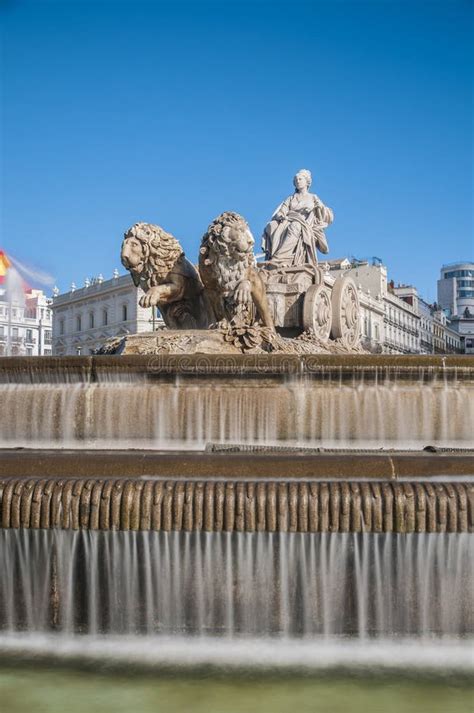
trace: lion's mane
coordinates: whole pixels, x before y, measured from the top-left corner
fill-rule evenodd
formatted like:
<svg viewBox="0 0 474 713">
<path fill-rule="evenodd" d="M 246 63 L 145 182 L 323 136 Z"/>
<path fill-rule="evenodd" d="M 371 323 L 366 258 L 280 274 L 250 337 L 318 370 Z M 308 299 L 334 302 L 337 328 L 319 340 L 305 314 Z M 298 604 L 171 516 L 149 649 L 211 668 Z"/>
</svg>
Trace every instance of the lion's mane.
<svg viewBox="0 0 474 713">
<path fill-rule="evenodd" d="M 235 212 L 228 211 L 219 215 L 209 226 L 207 231 L 202 238 L 199 259 L 199 265 L 201 276 L 205 284 L 210 278 L 225 296 L 231 295 L 241 280 L 245 278 L 248 268 L 255 266 L 255 258 L 251 246 L 244 252 L 238 250 L 232 240 L 230 230 L 248 231 L 249 227 L 244 218 Z"/>
<path fill-rule="evenodd" d="M 157 285 L 164 281 L 166 277 L 176 263 L 184 254 L 181 246 L 175 237 L 158 226 L 151 224 L 140 222 L 134 225 L 125 233 L 124 238 L 127 239 L 133 237 L 141 243 L 146 257 L 143 268 L 135 275 L 145 281 L 149 287 Z"/>
</svg>

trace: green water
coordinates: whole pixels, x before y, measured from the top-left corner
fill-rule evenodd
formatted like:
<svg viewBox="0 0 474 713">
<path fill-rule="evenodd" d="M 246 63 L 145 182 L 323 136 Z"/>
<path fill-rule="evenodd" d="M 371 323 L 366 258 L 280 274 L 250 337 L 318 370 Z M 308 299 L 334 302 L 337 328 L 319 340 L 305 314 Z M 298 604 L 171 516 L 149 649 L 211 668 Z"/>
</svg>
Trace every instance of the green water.
<svg viewBox="0 0 474 713">
<path fill-rule="evenodd" d="M 371 713 L 474 713 L 474 691 L 467 684 L 451 685 L 446 682 L 433 682 L 392 679 L 367 679 L 357 680 L 344 678 L 316 679 L 294 677 L 249 679 L 241 678 L 195 678 L 183 676 L 154 678 L 150 675 L 121 676 L 69 671 L 0 669 L 0 713 L 176 713 L 180 712 L 201 713 Z"/>
</svg>

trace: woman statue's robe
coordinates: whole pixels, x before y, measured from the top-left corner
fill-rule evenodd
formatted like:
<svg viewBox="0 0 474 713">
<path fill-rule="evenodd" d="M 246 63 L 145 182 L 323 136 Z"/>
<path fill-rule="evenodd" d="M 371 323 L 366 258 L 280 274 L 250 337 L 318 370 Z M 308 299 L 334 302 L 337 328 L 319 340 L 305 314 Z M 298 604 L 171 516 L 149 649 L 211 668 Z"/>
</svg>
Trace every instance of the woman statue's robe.
<svg viewBox="0 0 474 713">
<path fill-rule="evenodd" d="M 333 220 L 333 214 L 314 193 L 301 194 L 296 192 L 279 205 L 265 229 L 263 236 L 263 246 L 268 260 L 274 261 L 286 266 L 300 265 L 310 263 L 317 266 L 317 250 L 325 254 L 329 251 L 324 230 Z"/>
</svg>

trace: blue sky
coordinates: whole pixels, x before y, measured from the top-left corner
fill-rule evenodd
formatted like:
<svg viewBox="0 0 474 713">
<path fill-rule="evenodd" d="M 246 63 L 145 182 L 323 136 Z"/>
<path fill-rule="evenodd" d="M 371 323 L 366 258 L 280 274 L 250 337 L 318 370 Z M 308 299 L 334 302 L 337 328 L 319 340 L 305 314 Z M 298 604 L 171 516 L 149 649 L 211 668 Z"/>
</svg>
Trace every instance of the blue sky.
<svg viewBox="0 0 474 713">
<path fill-rule="evenodd" d="M 335 221 L 327 233 L 331 256 L 381 257 L 395 280 L 417 285 L 423 296 L 434 300 L 440 264 L 473 257 L 472 157 L 473 83 L 473 4 L 468 0 L 425 1 L 365 0 L 310 2 L 233 1 L 209 2 L 97 0 L 0 0 L 2 35 L 1 137 L 2 167 L 0 246 L 21 260 L 53 274 L 61 290 L 101 272 L 108 278 L 118 264 L 122 232 L 139 220 L 158 223 L 180 239 L 189 258 L 196 260 L 200 239 L 210 221 L 223 210 L 236 210 L 246 217 L 257 240 L 276 205 L 291 192 L 295 170 L 306 166 L 313 172 L 313 190 L 335 211 Z"/>
</svg>

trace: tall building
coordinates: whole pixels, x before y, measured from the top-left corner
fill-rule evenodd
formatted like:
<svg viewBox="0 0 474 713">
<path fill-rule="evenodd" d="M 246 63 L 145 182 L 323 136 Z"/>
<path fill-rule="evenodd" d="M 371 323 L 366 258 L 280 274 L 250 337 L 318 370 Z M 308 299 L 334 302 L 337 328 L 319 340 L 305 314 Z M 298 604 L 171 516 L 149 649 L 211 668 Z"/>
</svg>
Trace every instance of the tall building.
<svg viewBox="0 0 474 713">
<path fill-rule="evenodd" d="M 438 306 L 450 320 L 450 328 L 458 334 L 461 341 L 462 351 L 467 354 L 474 354 L 474 262 L 467 261 L 444 265 L 441 269 L 441 277 L 438 281 Z"/>
<path fill-rule="evenodd" d="M 4 252 L 0 250 L 0 356 L 46 356 L 52 354 L 52 319 L 51 304 L 52 300 L 45 295 L 42 290 L 32 288 L 25 284 L 18 273 L 12 266 L 8 257 Z"/>
<path fill-rule="evenodd" d="M 454 317 L 460 317 L 474 315 L 474 262 L 461 262 L 442 266 L 441 271 L 441 276 L 438 282 L 438 303 L 441 309 L 446 313 L 449 318 Z"/>
<path fill-rule="evenodd" d="M 93 353 L 112 337 L 151 331 L 159 326 L 163 325 L 163 320 L 156 315 L 156 310 L 142 308 L 138 303 L 144 292 L 135 287 L 129 274 L 120 277 L 116 270 L 112 279 L 104 280 L 102 276 L 86 280 L 84 287 L 79 289 L 73 284 L 69 292 L 55 295 L 53 301 L 53 354 L 58 355 L 88 355 Z"/>
</svg>

